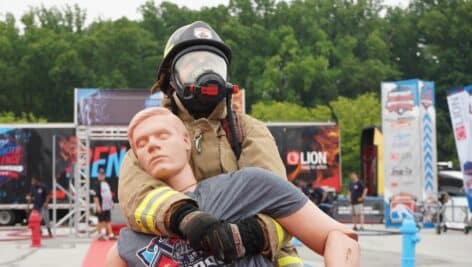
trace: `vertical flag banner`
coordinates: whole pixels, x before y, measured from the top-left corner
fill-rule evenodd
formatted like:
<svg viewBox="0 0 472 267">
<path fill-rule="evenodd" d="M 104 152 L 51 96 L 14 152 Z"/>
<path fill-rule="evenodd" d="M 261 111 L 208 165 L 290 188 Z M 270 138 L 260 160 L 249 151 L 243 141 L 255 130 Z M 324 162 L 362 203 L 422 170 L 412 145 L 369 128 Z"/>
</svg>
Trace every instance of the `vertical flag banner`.
<svg viewBox="0 0 472 267">
<path fill-rule="evenodd" d="M 464 179 L 464 190 L 466 194 L 468 201 L 469 209 L 472 213 L 472 140 L 469 136 L 467 146 L 467 157 L 463 167 Z M 469 135 L 472 130 L 472 85 L 470 85 L 465 87 L 465 91 L 467 92 L 467 104 L 466 108 L 468 116 L 467 116 Z"/>
<path fill-rule="evenodd" d="M 419 81 L 420 97 L 420 125 L 422 145 L 422 150 L 421 148 L 422 155 L 423 185 L 423 200 L 430 203 L 435 203 L 437 196 L 437 169 L 436 138 L 435 104 L 434 91 L 434 82 L 425 82 Z"/>
<path fill-rule="evenodd" d="M 426 200 L 437 195 L 436 169 L 436 136 L 434 98 L 434 83 L 417 80 L 405 80 L 407 81 L 385 82 L 381 83 L 382 97 L 382 130 L 384 138 L 383 156 L 384 164 L 384 197 L 386 205 L 385 223 L 391 225 L 400 223 L 406 213 L 413 213 L 418 201 Z"/>
<path fill-rule="evenodd" d="M 471 105 L 470 96 L 472 87 L 469 86 L 465 88 L 457 88 L 449 90 L 447 98 L 453 131 L 459 160 L 464 177 L 464 190 L 467 196 L 469 207 L 472 212 L 472 157 L 469 153 L 472 153 L 470 133 L 472 129 L 472 118 L 470 106 Z"/>
</svg>

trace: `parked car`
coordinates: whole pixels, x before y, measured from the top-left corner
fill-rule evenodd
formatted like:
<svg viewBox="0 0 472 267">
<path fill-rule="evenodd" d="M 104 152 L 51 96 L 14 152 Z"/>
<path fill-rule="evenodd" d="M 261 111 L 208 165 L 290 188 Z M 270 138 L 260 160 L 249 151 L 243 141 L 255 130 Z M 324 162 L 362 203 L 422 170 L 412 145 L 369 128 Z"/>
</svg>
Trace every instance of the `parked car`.
<svg viewBox="0 0 472 267">
<path fill-rule="evenodd" d="M 464 180 L 462 172 L 459 170 L 445 169 L 447 170 L 439 170 L 438 173 L 438 191 L 441 192 L 447 192 L 449 195 L 454 196 L 464 196 L 465 194 L 464 190 L 463 181 Z"/>
</svg>

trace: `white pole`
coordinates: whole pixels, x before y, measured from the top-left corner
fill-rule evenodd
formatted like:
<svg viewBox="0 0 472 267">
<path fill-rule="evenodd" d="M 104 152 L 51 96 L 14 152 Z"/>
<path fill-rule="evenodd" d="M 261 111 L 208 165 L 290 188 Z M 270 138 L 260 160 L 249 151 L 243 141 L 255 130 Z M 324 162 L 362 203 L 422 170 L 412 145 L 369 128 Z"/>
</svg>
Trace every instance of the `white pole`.
<svg viewBox="0 0 472 267">
<path fill-rule="evenodd" d="M 53 135 L 52 139 L 52 171 L 53 191 L 53 233 L 55 237 L 57 235 L 56 231 L 57 211 L 57 185 L 55 168 L 56 162 L 56 135 Z"/>
</svg>

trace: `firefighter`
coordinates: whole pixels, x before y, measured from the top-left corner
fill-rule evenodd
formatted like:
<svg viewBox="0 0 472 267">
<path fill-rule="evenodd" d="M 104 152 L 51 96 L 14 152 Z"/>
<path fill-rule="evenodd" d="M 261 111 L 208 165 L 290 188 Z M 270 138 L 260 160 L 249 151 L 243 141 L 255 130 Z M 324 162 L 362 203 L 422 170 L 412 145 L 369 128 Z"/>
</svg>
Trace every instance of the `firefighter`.
<svg viewBox="0 0 472 267">
<path fill-rule="evenodd" d="M 229 83 L 229 70 L 232 55 L 231 50 L 206 22 L 197 21 L 178 29 L 171 35 L 165 47 L 163 59 L 158 69 L 155 83 L 151 89 L 152 93 L 160 90 L 164 93 L 163 106 L 167 107 L 182 120 L 189 131 L 192 143 L 190 164 L 198 181 L 223 173 L 233 172 L 241 168 L 251 166 L 260 167 L 271 171 L 282 177 L 286 177 L 286 171 L 277 149 L 274 139 L 265 124 L 245 114 L 235 114 L 231 109 L 231 95 L 238 87 Z M 171 190 L 162 191 L 164 184 L 147 174 L 139 164 L 131 149 L 126 155 L 121 166 L 118 196 L 127 224 L 135 231 L 166 236 L 179 236 L 170 224 L 184 217 L 192 219 L 188 224 L 204 230 L 207 223 L 211 223 L 214 218 L 189 206 L 192 202 L 188 196 L 180 192 Z M 304 266 L 290 242 L 291 238 L 275 220 L 259 213 L 252 222 L 257 221 L 264 237 L 262 254 L 272 260 L 278 266 Z M 234 251 L 233 244 L 226 243 L 225 251 L 226 262 L 237 259 L 237 255 L 228 255 L 228 251 Z M 186 216 L 190 212 L 196 216 Z"/>
</svg>

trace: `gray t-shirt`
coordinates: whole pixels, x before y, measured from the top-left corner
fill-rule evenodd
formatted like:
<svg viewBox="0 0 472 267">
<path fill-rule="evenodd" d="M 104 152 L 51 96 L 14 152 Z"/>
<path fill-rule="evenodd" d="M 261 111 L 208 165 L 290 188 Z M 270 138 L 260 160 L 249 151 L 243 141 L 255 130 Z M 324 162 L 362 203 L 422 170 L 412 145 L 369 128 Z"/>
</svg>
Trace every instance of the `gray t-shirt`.
<svg viewBox="0 0 472 267">
<path fill-rule="evenodd" d="M 205 180 L 199 183 L 194 192 L 187 193 L 198 203 L 200 209 L 210 213 L 221 220 L 233 222 L 261 213 L 277 218 L 289 215 L 300 209 L 308 200 L 305 195 L 292 184 L 282 179 L 271 172 L 259 168 L 251 167 L 242 169 L 230 174 L 222 174 Z M 125 227 L 121 232 L 118 242 L 118 250 L 121 257 L 131 266 L 150 266 L 154 267 L 173 266 L 225 266 L 220 262 L 216 261 L 214 257 L 203 252 L 193 250 L 185 240 L 165 238 L 135 232 Z M 260 255 L 243 258 L 230 266 L 241 266 L 239 267 L 276 266 L 270 260 Z"/>
</svg>

